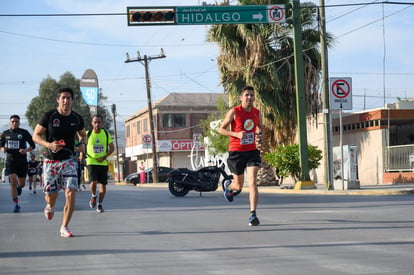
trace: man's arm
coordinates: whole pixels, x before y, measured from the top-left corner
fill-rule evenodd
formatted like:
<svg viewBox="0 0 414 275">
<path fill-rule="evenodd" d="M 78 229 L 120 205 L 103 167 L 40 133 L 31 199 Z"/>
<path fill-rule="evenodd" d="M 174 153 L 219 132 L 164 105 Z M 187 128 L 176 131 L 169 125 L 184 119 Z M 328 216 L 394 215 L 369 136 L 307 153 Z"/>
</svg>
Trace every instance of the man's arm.
<svg viewBox="0 0 414 275">
<path fill-rule="evenodd" d="M 260 144 L 262 141 L 262 139 L 264 135 L 264 128 L 261 117 L 259 117 L 259 119 L 257 127 L 259 129 L 256 129 L 256 136 Z"/>
<path fill-rule="evenodd" d="M 79 148 L 80 156 L 79 154 L 79 159 L 82 160 L 85 158 L 85 145 L 87 141 L 86 133 L 85 129 L 82 129 L 77 132 L 79 142 L 80 142 Z"/>
<path fill-rule="evenodd" d="M 25 149 L 20 149 L 19 152 L 21 154 L 26 154 L 28 152 L 32 152 L 32 150 L 36 147 L 31 135 L 27 130 L 22 130 L 24 131 L 25 139 L 26 142 L 29 143 L 29 147 Z"/>
<path fill-rule="evenodd" d="M 234 109 L 232 109 L 228 111 L 219 129 L 218 128 L 218 133 L 219 133 L 226 136 L 232 136 L 237 138 L 242 139 L 245 134 L 245 132 L 243 131 L 239 132 L 235 132 L 228 130 L 228 128 L 231 123 L 234 119 Z"/>
<path fill-rule="evenodd" d="M 108 146 L 109 147 L 108 150 L 106 157 L 110 156 L 114 151 L 114 145 L 112 141 Z"/>
<path fill-rule="evenodd" d="M 32 136 L 27 130 L 25 131 L 27 136 L 27 141 L 29 144 L 31 148 L 30 152 L 31 151 L 34 149 L 35 149 L 36 146 L 32 138 Z"/>
<path fill-rule="evenodd" d="M 106 152 L 106 155 L 96 159 L 98 162 L 102 162 L 106 160 L 108 156 L 110 156 L 114 151 L 114 146 L 113 141 L 109 133 L 108 134 L 107 136 L 108 140 L 108 152 Z"/>
<path fill-rule="evenodd" d="M 63 145 L 62 145 L 56 142 L 57 141 L 51 142 L 47 142 L 43 137 L 46 132 L 47 129 L 44 127 L 38 124 L 37 124 L 34 130 L 33 136 L 32 137 L 33 141 L 41 146 L 42 146 L 49 149 L 53 152 L 55 152 L 59 150 L 65 146 Z"/>
<path fill-rule="evenodd" d="M 4 136 L 4 131 L 1 135 L 0 133 L 0 147 L 2 152 L 5 153 L 6 153 L 5 141 Z"/>
</svg>

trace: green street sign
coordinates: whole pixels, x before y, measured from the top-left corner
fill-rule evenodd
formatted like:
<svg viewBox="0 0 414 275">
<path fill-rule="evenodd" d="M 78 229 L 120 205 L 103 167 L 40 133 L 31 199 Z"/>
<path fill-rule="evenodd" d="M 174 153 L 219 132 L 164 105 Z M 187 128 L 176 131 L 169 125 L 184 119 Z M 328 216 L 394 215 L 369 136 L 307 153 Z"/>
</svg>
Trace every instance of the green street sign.
<svg viewBox="0 0 414 275">
<path fill-rule="evenodd" d="M 202 6 L 176 7 L 176 25 L 189 25 L 198 24 L 202 25 L 215 24 L 240 24 L 275 23 L 282 23 L 286 21 L 285 14 L 285 5 L 246 5 L 242 6 Z"/>
<path fill-rule="evenodd" d="M 271 23 L 282 23 L 286 21 L 285 12 L 285 5 L 251 5 L 229 6 L 189 6 L 167 7 L 127 7 L 127 12 L 128 26 L 161 25 L 193 25 L 236 24 L 248 24 Z"/>
</svg>

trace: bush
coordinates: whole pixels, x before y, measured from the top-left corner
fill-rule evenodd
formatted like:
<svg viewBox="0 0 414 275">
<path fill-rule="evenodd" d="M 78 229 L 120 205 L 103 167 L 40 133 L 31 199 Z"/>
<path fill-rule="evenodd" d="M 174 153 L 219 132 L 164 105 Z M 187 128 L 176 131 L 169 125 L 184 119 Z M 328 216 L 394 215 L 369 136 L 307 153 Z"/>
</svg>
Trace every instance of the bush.
<svg viewBox="0 0 414 275">
<path fill-rule="evenodd" d="M 285 177 L 292 176 L 296 181 L 300 179 L 301 171 L 299 156 L 299 146 L 300 145 L 296 144 L 284 146 L 284 145 L 277 146 L 273 151 L 264 154 L 264 160 L 270 164 L 273 167 L 278 169 L 279 176 Z M 319 167 L 322 156 L 322 151 L 317 148 L 317 147 L 312 145 L 308 145 L 309 169 L 314 169 Z"/>
</svg>

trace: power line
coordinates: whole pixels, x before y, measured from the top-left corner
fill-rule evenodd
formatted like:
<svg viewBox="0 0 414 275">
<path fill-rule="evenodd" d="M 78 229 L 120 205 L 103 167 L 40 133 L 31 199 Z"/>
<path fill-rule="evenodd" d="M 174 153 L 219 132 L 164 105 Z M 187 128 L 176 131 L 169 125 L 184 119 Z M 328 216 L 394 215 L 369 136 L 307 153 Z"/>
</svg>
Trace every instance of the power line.
<svg viewBox="0 0 414 275">
<path fill-rule="evenodd" d="M 33 13 L 23 14 L 0 14 L 0 17 L 77 17 L 98 16 L 126 16 L 129 14 L 125 12 L 120 12 L 116 13 L 112 12 L 106 13 L 41 13 L 37 14 Z M 322 7 L 337 7 L 358 6 L 377 5 L 381 4 L 398 5 L 414 5 L 414 2 L 387 1 L 383 1 L 379 2 L 376 1 L 372 2 L 357 3 L 341 4 L 336 4 L 326 5 Z M 226 8 L 223 12 L 232 12 L 232 10 L 227 8 L 227 5 Z M 307 6 L 301 6 L 304 8 L 314 8 Z M 199 13 L 204 13 L 202 12 L 208 13 L 208 11 L 199 11 Z M 250 7 L 247 11 L 253 11 Z M 323 6 L 314 5 L 318 8 Z M 233 11 L 243 11 L 238 9 Z M 177 15 L 181 12 L 176 12 Z M 187 13 L 186 11 L 181 13 Z"/>
<path fill-rule="evenodd" d="M 320 7 L 330 8 L 335 7 L 342 7 L 355 6 L 359 6 L 378 5 L 386 4 L 395 5 L 414 5 L 414 2 L 409 2 L 391 1 L 383 1 L 379 2 L 375 1 L 376 2 L 353 3 L 347 4 L 333 4 L 321 6 L 317 6 Z"/>
<path fill-rule="evenodd" d="M 36 39 L 56 42 L 60 42 L 74 44 L 87 45 L 91 46 L 116 47 L 135 47 L 146 48 L 159 47 L 159 45 L 148 44 L 144 45 L 119 44 L 111 43 L 102 43 L 78 41 L 59 39 L 45 37 L 19 33 L 0 30 L 0 33 L 4 33 L 6 34 L 24 37 Z M 208 46 L 212 46 L 205 43 L 199 44 L 185 44 L 179 43 L 181 44 L 163 44 L 164 47 L 181 47 Z"/>
<path fill-rule="evenodd" d="M 362 29 L 377 22 L 384 20 L 384 19 L 399 13 L 409 8 L 414 7 L 412 6 L 408 6 L 392 13 L 377 19 L 359 27 L 349 31 L 345 33 L 338 36 L 338 37 L 342 37 L 350 34 L 357 31 Z"/>
<path fill-rule="evenodd" d="M 43 40 L 50 41 L 74 44 L 87 45 L 93 46 L 108 47 L 139 47 L 143 48 L 162 47 L 159 45 L 137 45 L 125 44 L 88 42 L 59 39 L 52 38 L 12 32 L 4 30 L 0 30 L 0 33 Z M 84 17 L 93 16 L 125 16 L 128 14 L 123 12 L 124 13 L 69 13 L 65 14 L 61 13 L 49 14 L 0 14 L 0 17 L 73 17 L 80 16 Z M 376 1 L 372 2 L 362 3 L 342 4 L 338 4 L 326 5 L 323 7 L 336 7 L 359 6 L 363 6 L 363 7 L 353 10 L 342 15 L 338 16 L 331 20 L 332 21 L 347 15 L 357 10 L 367 6 L 374 5 L 382 4 L 405 5 L 414 5 L 414 2 L 407 3 L 401 2 L 395 2 L 383 1 L 379 2 Z M 164 47 L 182 47 L 205 46 L 212 46 L 206 43 L 200 44 L 181 44 L 177 44 L 161 45 Z M 372 24 L 383 19 L 378 19 L 359 28 L 353 30 L 342 35 L 343 36 Z M 313 6 L 315 7 L 303 6 L 303 8 L 318 8 L 321 6 Z M 226 12 L 231 12 L 231 10 L 226 9 Z M 387 16 L 388 17 L 395 14 L 394 13 Z M 399 10 L 401 11 L 405 9 Z"/>
</svg>

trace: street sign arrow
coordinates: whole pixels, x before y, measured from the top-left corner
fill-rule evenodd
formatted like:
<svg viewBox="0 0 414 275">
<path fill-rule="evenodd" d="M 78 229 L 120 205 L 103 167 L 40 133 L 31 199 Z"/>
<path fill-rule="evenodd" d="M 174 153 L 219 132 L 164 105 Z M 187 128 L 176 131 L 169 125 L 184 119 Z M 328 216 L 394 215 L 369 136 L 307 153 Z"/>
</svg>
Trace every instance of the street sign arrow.
<svg viewBox="0 0 414 275">
<path fill-rule="evenodd" d="M 269 5 L 239 5 L 235 6 L 182 6 L 176 7 L 176 25 L 185 25 L 202 24 L 206 25 L 211 24 L 211 25 L 218 24 L 248 24 L 271 23 L 282 23 L 286 21 L 284 9 L 286 9 L 284 5 L 275 6 Z M 274 18 L 274 14 L 278 15 L 276 19 Z"/>
<path fill-rule="evenodd" d="M 260 22 L 264 16 L 263 17 L 262 13 L 257 13 L 259 14 L 253 14 L 252 18 L 255 19 L 259 20 Z"/>
</svg>

